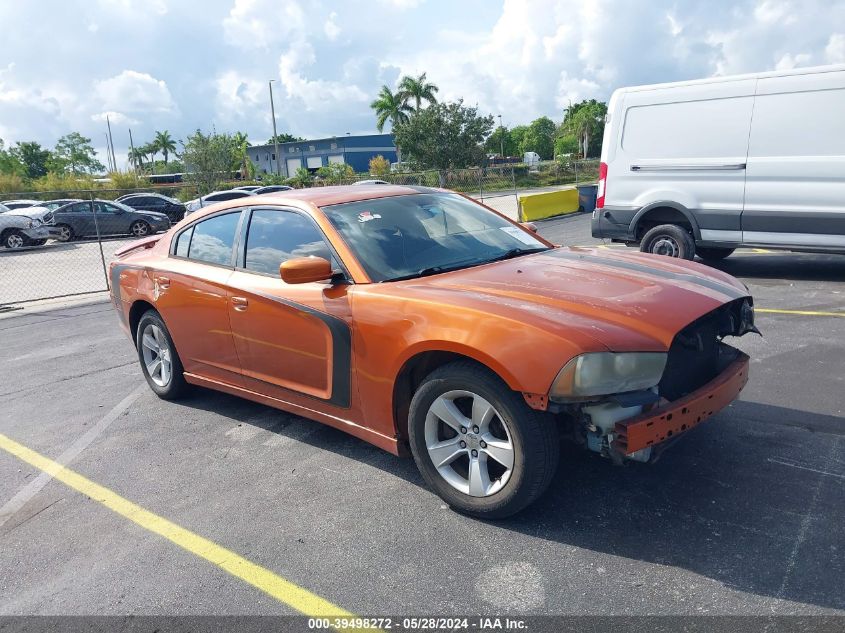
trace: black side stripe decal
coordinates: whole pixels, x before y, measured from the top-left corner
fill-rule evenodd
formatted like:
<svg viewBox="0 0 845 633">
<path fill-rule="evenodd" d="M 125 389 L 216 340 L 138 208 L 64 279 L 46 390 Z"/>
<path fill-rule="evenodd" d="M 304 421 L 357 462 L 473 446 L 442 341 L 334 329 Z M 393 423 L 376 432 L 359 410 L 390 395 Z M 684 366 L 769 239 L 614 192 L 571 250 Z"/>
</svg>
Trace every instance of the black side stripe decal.
<svg viewBox="0 0 845 633">
<path fill-rule="evenodd" d="M 748 296 L 747 294 L 736 288 L 713 280 L 691 274 L 671 272 L 657 269 L 640 263 L 629 261 L 620 261 L 608 258 L 556 249 L 557 250 L 547 253 L 552 256 L 575 261 L 587 261 L 611 267 L 645 273 L 660 277 L 692 283 L 716 291 L 729 297 L 733 300 Z"/>
<path fill-rule="evenodd" d="M 306 305 L 295 302 L 275 296 L 250 290 L 249 292 L 266 299 L 306 313 L 322 321 L 330 330 L 332 337 L 332 355 L 333 361 L 331 397 L 327 400 L 319 398 L 318 399 L 342 408 L 349 408 L 350 404 L 351 384 L 351 333 L 348 323 L 344 320 Z"/>
</svg>

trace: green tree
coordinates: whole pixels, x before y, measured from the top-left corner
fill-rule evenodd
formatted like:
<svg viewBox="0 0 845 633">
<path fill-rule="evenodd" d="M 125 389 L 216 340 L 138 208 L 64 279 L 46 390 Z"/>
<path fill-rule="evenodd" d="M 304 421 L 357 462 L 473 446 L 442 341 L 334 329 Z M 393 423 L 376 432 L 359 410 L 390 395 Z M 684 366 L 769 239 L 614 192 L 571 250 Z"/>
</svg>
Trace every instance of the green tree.
<svg viewBox="0 0 845 633">
<path fill-rule="evenodd" d="M 236 170 L 240 170 L 241 177 L 245 179 L 252 179 L 254 176 L 254 166 L 249 159 L 247 150 L 250 146 L 247 134 L 239 131 L 234 134 L 233 138 L 236 148 L 235 164 L 232 166 Z"/>
<path fill-rule="evenodd" d="M 579 150 L 579 140 L 574 134 L 565 134 L 567 135 L 560 136 L 555 139 L 554 150 L 555 156 L 578 154 Z"/>
<path fill-rule="evenodd" d="M 155 136 L 154 143 L 157 149 L 162 152 L 164 159 L 165 167 L 167 166 L 169 155 L 171 152 L 175 154 L 177 148 L 176 143 L 167 130 L 163 131 L 157 131 Z"/>
<path fill-rule="evenodd" d="M 406 103 L 410 100 L 414 100 L 416 112 L 420 111 L 422 101 L 426 101 L 430 104 L 434 104 L 438 102 L 435 96 L 439 89 L 435 84 L 427 81 L 427 74 L 424 72 L 416 77 L 408 76 L 404 76 L 401 80 L 398 87 L 399 91 L 398 95 L 401 100 Z"/>
<path fill-rule="evenodd" d="M 565 112 L 564 119 L 558 132 L 561 135 L 573 135 L 578 139 L 580 150 L 584 157 L 589 156 L 592 147 L 593 155 L 601 153 L 601 146 L 607 109 L 606 103 L 590 99 L 571 105 Z"/>
<path fill-rule="evenodd" d="M 48 163 L 51 155 L 50 151 L 41 147 L 39 143 L 35 142 L 18 142 L 16 146 L 10 149 L 10 153 L 14 156 L 25 166 L 26 172 L 26 176 L 31 179 L 39 178 L 47 174 L 48 168 Z"/>
<path fill-rule="evenodd" d="M 12 151 L 5 150 L 3 140 L 0 138 L 0 174 L 21 178 L 25 176 L 27 171 L 26 166 Z M 18 183 L 18 180 L 13 181 Z"/>
<path fill-rule="evenodd" d="M 333 183 L 341 183 L 345 180 L 353 178 L 355 173 L 352 167 L 345 163 L 330 163 L 327 165 L 322 167 L 317 170 L 317 175 L 321 178 Z"/>
<path fill-rule="evenodd" d="M 407 122 L 412 111 L 401 93 L 393 93 L 387 85 L 383 85 L 378 96 L 369 106 L 376 112 L 376 126 L 379 132 L 382 132 L 386 123 L 390 121 L 393 128 L 395 129 L 397 125 Z"/>
<path fill-rule="evenodd" d="M 425 108 L 405 122 L 398 124 L 394 129 L 397 146 L 402 146 L 410 155 L 412 161 L 420 166 L 439 170 L 442 184 L 445 176 L 445 170 L 463 168 L 480 164 L 484 156 L 484 143 L 493 128 L 494 122 L 492 116 L 479 116 L 476 108 L 464 107 L 462 101 L 455 103 L 437 103 Z"/>
<path fill-rule="evenodd" d="M 304 141 L 305 139 L 301 137 L 297 137 L 292 135 L 288 133 L 280 133 L 270 138 L 267 142 L 268 145 L 274 144 L 277 140 L 279 144 L 283 143 Z"/>
<path fill-rule="evenodd" d="M 513 137 L 512 131 L 507 128 L 499 125 L 488 138 L 485 144 L 485 148 L 488 153 L 500 154 L 503 147 L 504 156 L 513 156 L 519 153 L 519 149 Z"/>
<path fill-rule="evenodd" d="M 236 162 L 238 148 L 232 135 L 215 133 L 205 134 L 198 128 L 183 144 L 182 159 L 188 172 L 187 179 L 196 184 L 201 195 L 217 190 L 222 182 L 230 178 L 232 166 Z"/>
<path fill-rule="evenodd" d="M 554 152 L 554 141 L 556 126 L 552 120 L 544 116 L 533 121 L 528 127 L 522 139 L 522 152 L 535 152 L 540 155 L 541 159 L 552 159 Z"/>
<path fill-rule="evenodd" d="M 381 155 L 377 155 L 369 160 L 369 171 L 370 175 L 379 176 L 384 176 L 390 174 L 390 162 Z"/>
<path fill-rule="evenodd" d="M 529 127 L 524 125 L 520 125 L 510 129 L 510 135 L 514 150 L 514 154 L 522 156 L 521 155 L 525 152 L 523 144 L 524 138 Z"/>
<path fill-rule="evenodd" d="M 308 187 L 312 181 L 312 177 L 310 171 L 304 167 L 299 167 L 293 176 L 289 178 L 286 182 L 295 187 Z"/>
<path fill-rule="evenodd" d="M 77 132 L 73 132 L 60 138 L 57 142 L 49 161 L 49 169 L 61 173 L 69 172 L 74 175 L 101 172 L 106 168 L 97 160 L 95 151 L 91 144 L 91 139 L 83 136 Z"/>
</svg>

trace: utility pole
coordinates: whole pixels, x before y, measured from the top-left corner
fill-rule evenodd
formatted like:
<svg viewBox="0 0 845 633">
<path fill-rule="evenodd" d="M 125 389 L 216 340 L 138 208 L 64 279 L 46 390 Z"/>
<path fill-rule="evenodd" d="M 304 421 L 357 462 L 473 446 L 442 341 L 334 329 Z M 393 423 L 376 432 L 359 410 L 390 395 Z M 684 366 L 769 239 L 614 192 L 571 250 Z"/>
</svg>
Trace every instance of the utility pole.
<svg viewBox="0 0 845 633">
<path fill-rule="evenodd" d="M 104 135 L 106 142 L 107 166 L 109 171 L 114 171 L 114 169 L 112 161 L 112 157 L 109 146 L 109 141 L 108 134 L 104 132 Z"/>
<path fill-rule="evenodd" d="M 500 121 L 500 154 L 503 160 L 504 158 L 504 129 L 502 123 L 502 115 L 499 113 L 498 117 Z"/>
<path fill-rule="evenodd" d="M 272 83 L 276 80 L 271 79 L 268 82 L 270 93 L 271 114 L 273 126 L 273 133 L 275 149 L 276 163 L 276 171 L 278 176 L 281 177 L 281 157 L 279 151 L 278 135 L 277 134 L 275 113 L 273 96 Z"/>
<path fill-rule="evenodd" d="M 112 134 L 110 124 L 110 120 L 107 114 L 108 139 L 112 158 L 113 170 L 117 171 L 116 157 L 115 155 Z"/>
</svg>

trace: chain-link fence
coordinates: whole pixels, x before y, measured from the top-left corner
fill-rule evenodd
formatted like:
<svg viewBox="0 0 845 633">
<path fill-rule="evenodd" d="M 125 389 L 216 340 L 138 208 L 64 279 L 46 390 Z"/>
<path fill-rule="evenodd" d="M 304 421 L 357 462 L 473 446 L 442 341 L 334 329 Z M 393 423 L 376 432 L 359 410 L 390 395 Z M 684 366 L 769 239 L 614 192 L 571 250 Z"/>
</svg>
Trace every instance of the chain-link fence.
<svg viewBox="0 0 845 633">
<path fill-rule="evenodd" d="M 183 197 L 197 194 L 194 185 L 183 185 L 177 188 L 95 189 L 8 193 L 0 194 L 0 203 L 9 209 L 0 212 L 0 310 L 8 310 L 13 305 L 41 299 L 81 295 L 108 290 L 107 268 L 115 250 L 124 243 L 166 230 L 184 215 L 184 205 L 176 201 L 167 204 L 163 196 L 142 196 L 154 192 L 169 197 L 177 194 Z M 130 201 L 122 198 L 132 194 Z"/>
<path fill-rule="evenodd" d="M 195 185 L 187 184 L 121 189 L 90 189 L 8 193 L 0 194 L 0 204 L 8 205 L 11 210 L 0 212 L 0 311 L 19 304 L 42 299 L 88 294 L 108 290 L 107 270 L 114 251 L 124 243 L 165 230 L 184 216 L 185 208 L 181 202 L 200 195 Z M 351 184 L 362 179 L 378 179 L 394 184 L 441 187 L 472 195 L 516 220 L 518 194 L 527 190 L 596 181 L 598 171 L 598 161 L 580 161 L 566 164 L 551 162 L 530 166 L 520 164 L 471 169 L 398 173 L 376 176 L 359 175 L 344 180 L 314 179 L 296 186 L 321 186 Z M 161 202 L 164 197 L 178 199 L 168 205 Z M 229 183 L 225 188 L 231 188 L 243 183 Z"/>
</svg>

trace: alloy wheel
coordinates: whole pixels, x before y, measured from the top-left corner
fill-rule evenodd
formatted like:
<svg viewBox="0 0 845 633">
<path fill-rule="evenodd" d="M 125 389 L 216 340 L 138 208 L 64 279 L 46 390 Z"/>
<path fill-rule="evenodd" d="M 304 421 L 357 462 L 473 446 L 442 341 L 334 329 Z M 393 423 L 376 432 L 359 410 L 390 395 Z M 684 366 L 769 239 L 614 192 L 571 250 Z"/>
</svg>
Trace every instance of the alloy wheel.
<svg viewBox="0 0 845 633">
<path fill-rule="evenodd" d="M 6 246 L 11 249 L 15 249 L 23 247 L 24 243 L 24 240 L 22 236 L 16 233 L 12 233 L 6 237 Z"/>
<path fill-rule="evenodd" d="M 144 364 L 151 380 L 160 387 L 165 387 L 169 384 L 172 374 L 172 355 L 167 339 L 161 329 L 154 324 L 150 323 L 145 328 L 142 335 L 142 348 Z"/>
<path fill-rule="evenodd" d="M 137 237 L 143 237 L 147 235 L 149 231 L 149 228 L 147 224 L 139 221 L 134 223 L 131 228 L 132 233 Z"/>
<path fill-rule="evenodd" d="M 65 242 L 71 240 L 71 230 L 69 226 L 65 225 L 59 227 L 60 233 L 58 237 L 59 240 Z"/>
<path fill-rule="evenodd" d="M 430 405 L 425 422 L 425 442 L 429 457 L 440 475 L 456 490 L 473 497 L 486 497 L 494 494 L 504 487 L 512 474 L 515 455 L 514 445 L 506 422 L 491 403 L 473 392 L 462 390 L 452 390 L 441 395 Z"/>
</svg>

